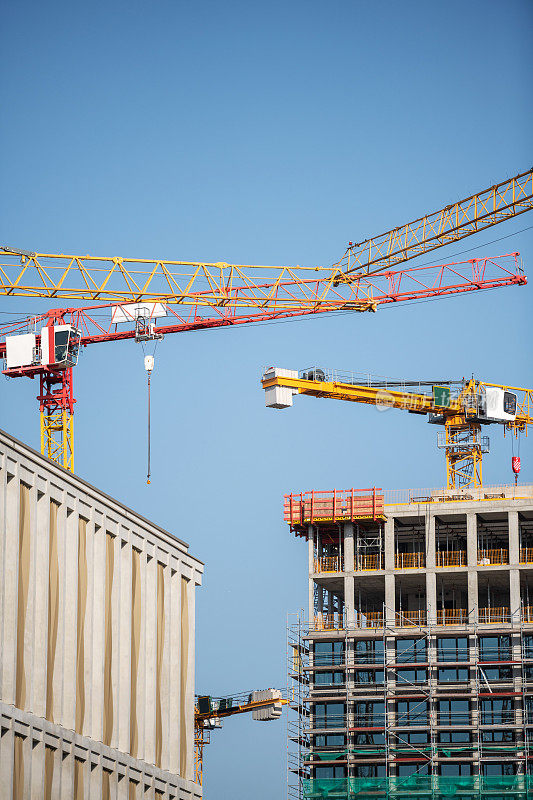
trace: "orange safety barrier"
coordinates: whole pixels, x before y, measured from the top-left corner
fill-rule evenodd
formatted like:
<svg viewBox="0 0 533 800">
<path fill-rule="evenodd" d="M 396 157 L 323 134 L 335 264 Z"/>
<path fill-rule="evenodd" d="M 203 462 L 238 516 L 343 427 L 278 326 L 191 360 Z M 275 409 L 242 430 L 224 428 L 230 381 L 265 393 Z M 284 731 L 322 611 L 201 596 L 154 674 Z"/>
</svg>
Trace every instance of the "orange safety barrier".
<svg viewBox="0 0 533 800">
<path fill-rule="evenodd" d="M 520 548 L 520 563 L 533 563 L 533 547 L 527 547 L 525 548 Z"/>
<path fill-rule="evenodd" d="M 315 573 L 334 572 L 340 571 L 339 558 L 338 556 L 322 556 L 314 560 L 314 569 Z"/>
<path fill-rule="evenodd" d="M 437 625 L 455 625 L 468 623 L 469 618 L 467 609 L 437 609 Z"/>
<path fill-rule="evenodd" d="M 465 550 L 453 551 L 442 551 L 436 550 L 436 567 L 461 566 L 466 566 L 467 562 L 467 554 Z"/>
<path fill-rule="evenodd" d="M 409 626 L 425 626 L 427 623 L 427 615 L 426 610 L 419 610 L 399 612 L 396 613 L 396 626 L 402 627 Z"/>
<path fill-rule="evenodd" d="M 363 519 L 384 519 L 384 497 L 381 489 L 374 487 L 370 489 L 362 489 L 311 491 L 295 494 L 284 494 L 284 520 L 293 526 L 331 521 Z"/>
<path fill-rule="evenodd" d="M 480 624 L 501 623 L 505 623 L 510 622 L 510 615 L 508 607 L 501 607 L 497 608 L 478 608 L 478 620 Z"/>
<path fill-rule="evenodd" d="M 362 628 L 383 628 L 384 624 L 384 616 L 382 611 L 370 611 L 364 612 L 360 611 L 356 611 L 356 624 Z"/>
<path fill-rule="evenodd" d="M 410 553 L 395 553 L 395 569 L 416 568 L 421 568 L 425 567 L 425 552 L 414 552 Z"/>
<path fill-rule="evenodd" d="M 337 630 L 342 630 L 344 627 L 344 621 L 338 614 L 318 613 L 314 618 L 314 629 L 318 631 Z"/>
<path fill-rule="evenodd" d="M 533 606 L 523 606 L 522 609 L 521 616 L 522 622 L 533 623 Z"/>
<path fill-rule="evenodd" d="M 384 569 L 384 554 L 367 554 L 365 555 L 360 555 L 355 557 L 355 570 L 367 571 Z"/>
<path fill-rule="evenodd" d="M 478 565 L 501 565 L 509 563 L 509 553 L 508 549 L 500 548 L 495 549 L 478 549 Z"/>
</svg>

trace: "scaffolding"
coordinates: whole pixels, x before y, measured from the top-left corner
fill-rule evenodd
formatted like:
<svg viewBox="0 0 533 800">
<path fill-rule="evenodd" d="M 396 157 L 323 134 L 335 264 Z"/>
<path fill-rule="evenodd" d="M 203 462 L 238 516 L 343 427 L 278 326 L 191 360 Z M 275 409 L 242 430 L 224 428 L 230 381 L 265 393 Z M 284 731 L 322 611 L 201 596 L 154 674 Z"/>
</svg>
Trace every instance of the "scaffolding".
<svg viewBox="0 0 533 800">
<path fill-rule="evenodd" d="M 533 655 L 533 629 L 524 629 L 523 623 L 499 627 L 495 633 L 483 625 L 465 623 L 445 632 L 440 625 L 413 626 L 400 630 L 383 622 L 381 637 L 370 640 L 380 643 L 380 653 L 358 649 L 357 642 L 366 641 L 353 634 L 362 632 L 353 625 L 336 630 L 335 642 L 342 642 L 342 652 L 326 663 L 316 663 L 313 653 L 315 642 L 325 641 L 301 614 L 288 626 L 289 688 L 293 719 L 288 721 L 289 800 L 318 800 L 328 798 L 340 800 L 388 800 L 414 797 L 435 800 L 450 796 L 479 800 L 504 794 L 520 800 L 533 796 L 533 780 L 530 767 L 531 724 L 533 717 Z M 324 696 L 344 705 L 343 720 L 317 721 L 311 707 L 322 699 L 315 687 L 316 669 L 328 666 L 344 673 L 344 684 Z M 344 739 L 343 748 L 317 750 L 311 739 L 317 730 L 338 732 L 342 728 Z M 462 762 L 480 773 L 455 777 L 436 774 L 439 764 Z M 522 765 L 516 774 L 494 776 L 484 773 L 480 766 L 496 762 Z M 333 764 L 346 767 L 343 778 L 314 778 L 311 771 L 316 765 Z M 454 681 L 448 690 L 439 680 L 438 669 L 467 670 L 468 679 Z M 439 645 L 443 638 L 466 640 L 450 659 L 443 660 Z M 384 776 L 357 774 L 358 764 L 383 765 Z M 453 699 L 468 702 L 467 711 L 442 710 L 441 701 Z M 455 733 L 464 729 L 464 742 L 440 741 L 443 732 Z M 511 733 L 489 741 L 484 735 L 492 730 L 504 730 L 505 725 Z M 398 767 L 403 763 L 417 765 L 410 775 L 398 775 Z M 426 672 L 419 680 L 401 674 L 407 668 Z M 360 674 L 374 671 L 374 681 L 360 680 Z M 482 704 L 492 699 L 503 703 L 501 709 Z M 391 618 L 392 611 L 383 607 L 383 620 Z M 412 733 L 421 733 L 425 741 L 413 741 Z M 405 710 L 399 710 L 398 701 L 408 701 Z M 377 744 L 376 734 L 383 734 L 383 744 Z M 375 702 L 383 703 L 376 713 Z M 507 670 L 503 673 L 490 672 L 495 669 Z"/>
</svg>

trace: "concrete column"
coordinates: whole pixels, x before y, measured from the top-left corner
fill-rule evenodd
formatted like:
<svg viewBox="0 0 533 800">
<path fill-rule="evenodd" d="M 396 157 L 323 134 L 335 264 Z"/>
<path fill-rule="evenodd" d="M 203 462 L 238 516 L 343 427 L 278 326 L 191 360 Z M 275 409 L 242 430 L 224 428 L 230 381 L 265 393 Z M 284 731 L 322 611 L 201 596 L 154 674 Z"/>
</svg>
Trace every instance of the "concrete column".
<svg viewBox="0 0 533 800">
<path fill-rule="evenodd" d="M 137 676 L 137 684 L 136 707 L 138 734 L 138 744 L 137 757 L 146 761 L 145 750 L 145 738 L 147 734 L 146 729 L 147 724 L 146 720 L 145 697 L 146 699 L 145 679 L 146 671 L 155 668 L 155 664 L 151 667 L 146 656 L 146 642 L 147 630 L 150 637 L 154 637 L 154 629 L 147 628 L 146 616 L 147 576 L 147 555 L 145 551 L 139 553 L 140 607 L 141 611 L 138 665 Z M 155 726 L 152 736 L 152 742 L 155 738 Z"/>
<path fill-rule="evenodd" d="M 86 527 L 87 588 L 86 606 L 84 630 L 84 675 L 85 709 L 83 732 L 85 736 L 93 736 L 91 710 L 93 703 L 93 604 L 95 589 L 95 583 L 102 584 L 102 575 L 95 575 L 94 568 L 94 524 L 91 511 L 87 508 L 84 513 L 85 518 L 89 517 Z M 89 779 L 90 770 L 86 770 L 86 783 Z"/>
<path fill-rule="evenodd" d="M 390 518 L 385 521 L 384 529 L 385 541 L 385 570 L 393 570 L 395 567 L 395 553 L 394 530 L 394 518 Z"/>
<path fill-rule="evenodd" d="M 469 570 L 467 574 L 468 602 L 469 624 L 476 624 L 478 620 L 478 577 L 477 570 Z"/>
<path fill-rule="evenodd" d="M 467 576 L 468 594 L 468 606 L 469 620 L 470 624 L 477 623 L 478 619 L 478 579 L 477 570 L 478 556 L 477 515 L 473 512 L 466 515 L 467 525 L 467 564 L 470 569 Z"/>
<path fill-rule="evenodd" d="M 509 542 L 509 561 L 511 566 L 517 566 L 520 561 L 519 523 L 517 511 L 509 511 L 508 514 Z"/>
<path fill-rule="evenodd" d="M 477 526 L 477 517 L 475 513 L 469 513 L 466 515 L 467 521 L 467 563 L 469 567 L 477 566 L 478 560 L 477 553 L 478 549 Z"/>
<path fill-rule="evenodd" d="M 157 630 L 157 559 L 153 557 L 146 563 L 146 591 L 143 601 L 144 614 L 146 621 L 145 635 L 141 640 L 146 659 L 144 691 L 142 701 L 145 721 L 144 732 L 143 760 L 151 764 L 155 763 L 155 684 L 156 662 Z"/>
<path fill-rule="evenodd" d="M 14 733 L 12 728 L 2 731 L 1 730 L 0 749 L 0 774 L 2 777 L 2 789 L 6 798 L 13 798 L 14 738 Z"/>
<path fill-rule="evenodd" d="M 64 637 L 63 644 L 63 670 L 61 690 L 61 709 L 60 720 L 54 715 L 54 721 L 60 723 L 71 730 L 75 730 L 76 692 L 77 632 L 78 561 L 78 514 L 71 510 L 67 516 L 65 526 L 63 562 L 60 568 L 63 576 L 63 595 L 59 600 L 63 610 Z M 54 707 L 56 708 L 56 696 L 54 696 Z M 74 772 L 72 764 L 72 782 Z"/>
<path fill-rule="evenodd" d="M 89 771 L 88 784 L 85 788 L 86 794 L 92 800 L 93 797 L 98 798 L 102 797 L 103 781 L 103 771 L 100 764 L 96 765 L 92 765 Z"/>
<path fill-rule="evenodd" d="M 395 575 L 391 573 L 387 573 L 385 576 L 385 614 L 386 626 L 389 627 L 395 626 Z"/>
<path fill-rule="evenodd" d="M 36 513 L 35 535 L 32 539 L 34 563 L 33 561 L 35 596 L 35 601 L 33 617 L 33 629 L 32 633 L 33 647 L 33 665 L 31 709 L 38 716 L 45 717 L 46 709 L 46 681 L 47 659 L 49 563 L 49 543 L 50 499 L 41 493 L 34 506 Z"/>
<path fill-rule="evenodd" d="M 308 525 L 308 572 L 309 576 L 308 601 L 309 614 L 308 618 L 310 623 L 313 621 L 314 615 L 314 582 L 311 576 L 314 572 L 314 538 L 315 534 L 313 525 Z"/>
<path fill-rule="evenodd" d="M 64 649 L 65 633 L 65 586 L 66 582 L 65 563 L 65 547 L 67 522 L 66 505 L 62 501 L 57 510 L 57 552 L 58 582 L 58 614 L 57 637 L 54 667 L 53 672 L 53 721 L 58 724 L 62 723 L 63 695 L 63 689 L 65 669 Z M 61 757 L 57 756 L 54 761 L 57 766 L 54 772 L 54 776 L 60 772 Z M 74 685 L 75 679 L 70 677 Z M 61 787 L 57 787 L 58 792 Z"/>
<path fill-rule="evenodd" d="M 169 764 L 168 769 L 175 774 L 179 773 L 179 756 L 180 752 L 179 738 L 180 734 L 179 717 L 179 692 L 180 656 L 180 584 L 179 565 L 171 559 L 170 596 L 170 605 L 168 617 L 170 640 L 170 655 L 169 659 L 171 679 L 169 689 L 169 711 L 170 727 Z"/>
<path fill-rule="evenodd" d="M 92 658 L 92 701 L 91 706 L 87 708 L 87 718 L 90 722 L 92 736 L 99 741 L 103 741 L 104 691 L 103 687 L 104 675 L 104 634 L 105 626 L 104 613 L 106 569 L 106 550 L 105 531 L 103 527 L 94 531 L 93 555 L 94 575 L 95 573 L 93 605 Z"/>
<path fill-rule="evenodd" d="M 163 571 L 164 593 L 164 628 L 162 662 L 161 675 L 161 706 L 162 728 L 162 742 L 161 765 L 162 769 L 168 770 L 170 765 L 170 719 L 168 699 L 171 685 L 175 678 L 175 674 L 170 673 L 170 585 L 170 568 L 167 563 L 164 567 Z M 192 593 L 195 593 L 193 588 Z"/>
<path fill-rule="evenodd" d="M 45 747 L 44 743 L 41 739 L 39 742 L 29 741 L 30 749 L 28 765 L 31 765 L 30 776 L 31 788 L 29 797 L 33 800 L 42 800 L 43 795 L 44 777 Z"/>
<path fill-rule="evenodd" d="M 354 589 L 354 578 L 353 574 L 354 568 L 354 527 L 352 522 L 345 522 L 344 527 L 344 586 L 346 625 L 352 628 L 355 624 Z"/>
<path fill-rule="evenodd" d="M 2 656 L 0 660 L 1 678 L 1 695 L 3 702 L 15 705 L 16 667 L 17 617 L 19 529 L 19 498 L 20 488 L 18 479 L 12 476 L 5 486 L 4 490 L 5 508 L 3 523 L 5 527 L 5 540 L 3 556 L 3 568 L 1 585 L 3 616 L 2 622 L 1 643 Z"/>
<path fill-rule="evenodd" d="M 514 623 L 519 623 L 521 615 L 521 605 L 520 582 L 520 571 L 517 569 L 510 569 L 509 574 L 509 589 L 510 607 L 511 621 Z"/>
<path fill-rule="evenodd" d="M 192 732 L 194 728 L 194 703 L 195 681 L 195 589 L 193 579 L 188 582 L 189 627 L 190 634 L 189 643 L 189 654 L 188 677 L 186 702 L 187 712 L 187 730 Z M 188 768 L 187 773 L 184 777 L 188 780 L 194 780 L 194 738 L 191 734 L 188 741 Z"/>
<path fill-rule="evenodd" d="M 67 800 L 67 798 L 74 798 L 74 764 L 75 760 L 72 752 L 68 753 L 61 753 L 59 757 L 56 761 L 56 768 L 59 766 L 61 781 L 61 785 L 59 797 L 63 800 Z"/>
<path fill-rule="evenodd" d="M 131 624 L 132 602 L 132 549 L 130 545 L 124 542 L 120 535 L 115 537 L 114 558 L 115 574 L 113 583 L 112 606 L 114 619 L 113 630 L 113 673 L 114 707 L 116 718 L 113 734 L 116 738 L 118 749 L 129 752 L 130 734 L 131 676 Z M 179 618 L 176 622 L 177 634 L 179 636 Z"/>
<path fill-rule="evenodd" d="M 436 567 L 436 557 L 435 516 L 431 514 L 426 518 L 425 535 L 426 563 L 426 568 L 433 569 Z"/>
<path fill-rule="evenodd" d="M 428 624 L 432 625 L 436 624 L 436 611 L 437 607 L 436 584 L 436 573 L 433 571 L 426 571 L 426 603 Z"/>
<path fill-rule="evenodd" d="M 117 782 L 116 794 L 115 797 L 119 800 L 129 800 L 129 790 L 128 781 L 126 776 L 120 778 Z"/>
</svg>

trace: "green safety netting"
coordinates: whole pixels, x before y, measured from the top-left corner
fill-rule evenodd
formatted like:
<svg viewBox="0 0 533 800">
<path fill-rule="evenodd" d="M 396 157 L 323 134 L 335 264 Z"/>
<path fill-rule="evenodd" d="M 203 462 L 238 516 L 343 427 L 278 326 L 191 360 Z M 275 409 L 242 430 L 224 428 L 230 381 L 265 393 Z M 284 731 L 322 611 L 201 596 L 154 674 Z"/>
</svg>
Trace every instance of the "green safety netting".
<svg viewBox="0 0 533 800">
<path fill-rule="evenodd" d="M 306 800 L 375 800 L 399 798 L 413 800 L 429 796 L 434 800 L 444 800 L 448 798 L 476 800 L 488 800 L 505 795 L 516 800 L 526 800 L 533 797 L 533 776 L 485 776 L 459 777 L 414 775 L 407 778 L 358 778 L 336 779 L 308 779 L 303 781 L 303 795 Z"/>
</svg>

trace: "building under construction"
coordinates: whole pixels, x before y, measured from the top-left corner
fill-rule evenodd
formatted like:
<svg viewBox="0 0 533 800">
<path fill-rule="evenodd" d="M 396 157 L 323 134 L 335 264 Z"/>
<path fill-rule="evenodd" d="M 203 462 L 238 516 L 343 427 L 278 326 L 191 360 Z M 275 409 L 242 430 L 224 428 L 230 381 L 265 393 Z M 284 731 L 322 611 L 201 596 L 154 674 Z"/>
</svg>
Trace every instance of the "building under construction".
<svg viewBox="0 0 533 800">
<path fill-rule="evenodd" d="M 289 798 L 364 798 L 533 797 L 533 485 L 462 490 L 382 491 L 378 489 L 312 492 L 285 496 L 285 519 L 294 534 L 308 542 L 309 616 L 290 622 L 288 630 L 288 665 L 292 702 L 288 736 Z"/>
</svg>

